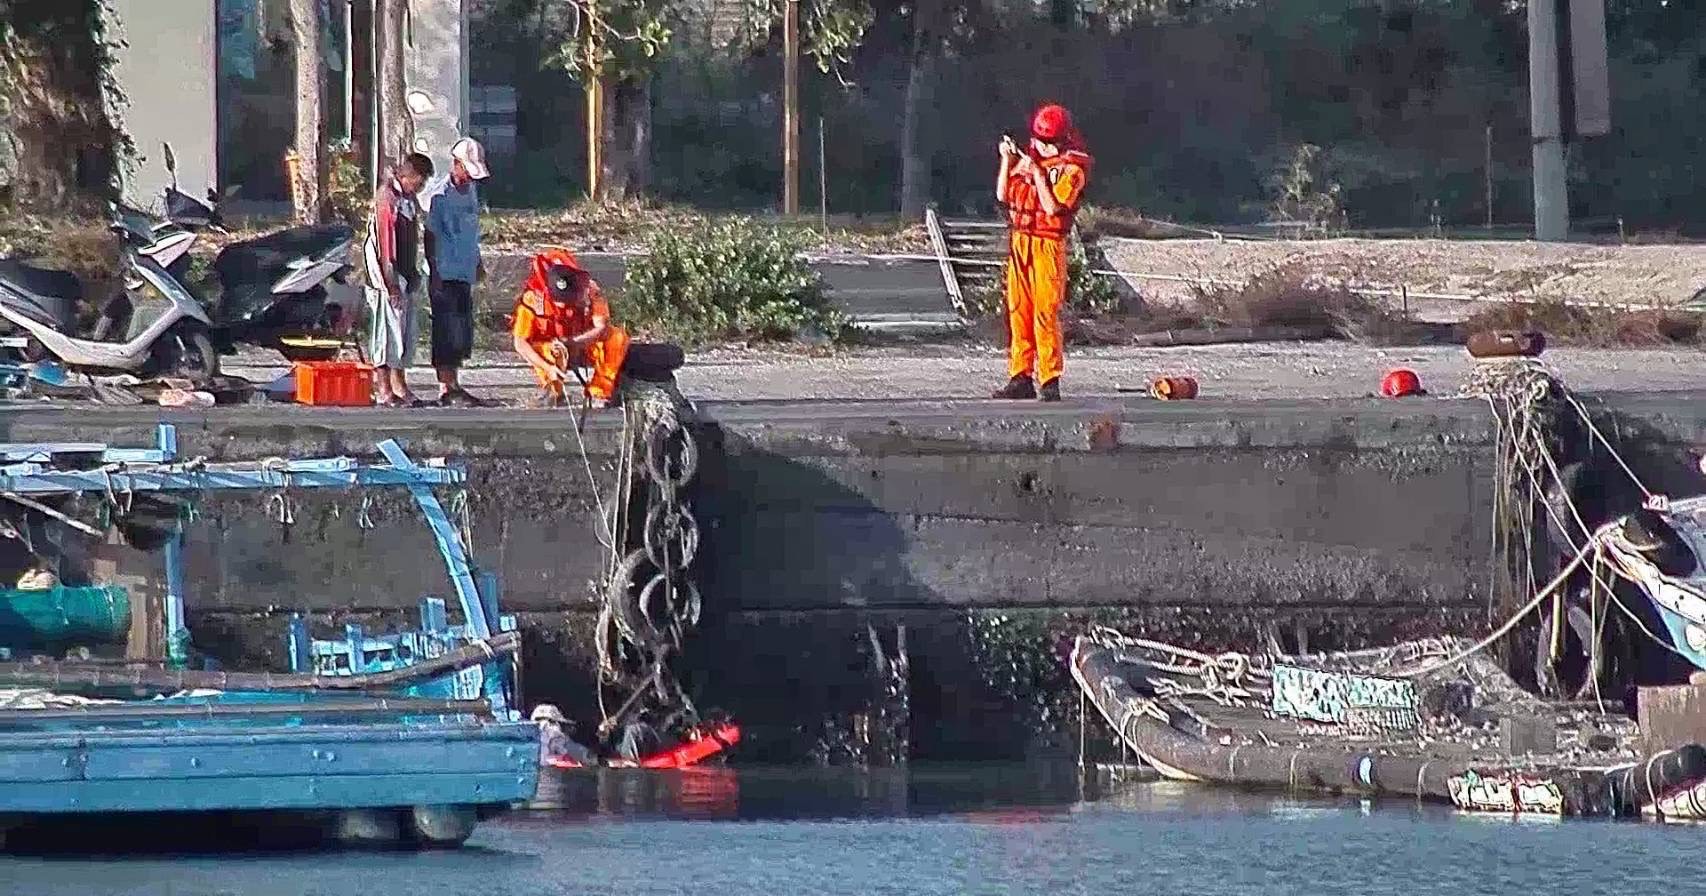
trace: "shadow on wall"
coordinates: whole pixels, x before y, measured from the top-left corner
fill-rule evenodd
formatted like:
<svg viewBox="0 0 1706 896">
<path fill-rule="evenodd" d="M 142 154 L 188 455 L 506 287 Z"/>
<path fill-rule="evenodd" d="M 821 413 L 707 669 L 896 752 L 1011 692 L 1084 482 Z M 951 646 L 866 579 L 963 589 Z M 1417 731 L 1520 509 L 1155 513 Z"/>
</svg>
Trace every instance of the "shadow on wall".
<svg viewBox="0 0 1706 896">
<path fill-rule="evenodd" d="M 699 635 L 687 646 L 689 686 L 705 706 L 730 711 L 749 731 L 741 749 L 743 761 L 885 762 L 884 750 L 894 749 L 911 758 L 983 759 L 1022 756 L 1028 741 L 1027 726 L 992 686 L 980 662 L 973 616 L 917 580 L 908 557 L 914 547 L 905 516 L 884 510 L 874 502 L 875 482 L 867 489 L 814 463 L 824 458 L 791 457 L 736 442 L 715 430 L 708 432 L 697 502 L 706 533 L 703 574 L 706 612 Z M 909 665 L 909 707 L 885 694 L 884 660 L 896 660 L 903 637 Z M 903 743 L 883 739 L 897 728 Z"/>
</svg>

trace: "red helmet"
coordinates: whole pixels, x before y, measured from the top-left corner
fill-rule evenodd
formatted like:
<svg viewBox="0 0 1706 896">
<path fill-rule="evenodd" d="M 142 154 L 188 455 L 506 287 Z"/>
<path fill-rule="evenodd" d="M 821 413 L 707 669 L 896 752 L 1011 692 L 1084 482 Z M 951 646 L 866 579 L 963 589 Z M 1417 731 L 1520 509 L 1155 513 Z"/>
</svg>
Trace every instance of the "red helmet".
<svg viewBox="0 0 1706 896">
<path fill-rule="evenodd" d="M 1059 104 L 1048 104 L 1039 108 L 1032 119 L 1031 128 L 1033 136 L 1046 142 L 1057 143 L 1070 136 L 1074 131 L 1071 113 Z"/>
<path fill-rule="evenodd" d="M 1386 397 L 1396 398 L 1423 394 L 1419 378 L 1416 373 L 1408 369 L 1400 368 L 1388 372 L 1383 379 L 1381 385 L 1381 391 Z"/>
</svg>

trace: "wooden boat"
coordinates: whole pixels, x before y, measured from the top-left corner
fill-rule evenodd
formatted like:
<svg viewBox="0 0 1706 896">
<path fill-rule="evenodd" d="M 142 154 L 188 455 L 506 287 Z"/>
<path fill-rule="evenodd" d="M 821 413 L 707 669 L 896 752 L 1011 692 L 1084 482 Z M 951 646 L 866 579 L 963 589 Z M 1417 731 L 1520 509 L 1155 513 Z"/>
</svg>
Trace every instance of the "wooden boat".
<svg viewBox="0 0 1706 896">
<path fill-rule="evenodd" d="M 1493 660 L 1453 639 L 1406 643 L 1383 649 L 1303 657 L 1230 653 L 1213 656 L 1103 630 L 1078 638 L 1070 658 L 1071 674 L 1121 740 L 1166 778 L 1223 785 L 1412 798 L 1449 804 L 1466 811 L 1576 816 L 1706 819 L 1706 747 L 1648 750 L 1636 725 L 1616 703 L 1550 704 L 1525 691 Z"/>
<path fill-rule="evenodd" d="M 538 730 L 511 707 L 520 637 L 513 616 L 500 614 L 496 577 L 475 570 L 460 532 L 432 491 L 435 486 L 461 486 L 467 473 L 441 461 L 415 462 L 391 439 L 378 445 L 384 464 L 329 458 L 246 463 L 209 463 L 178 458 L 175 429 L 162 424 L 153 449 L 120 449 L 101 444 L 0 444 L 0 495 L 86 534 L 100 530 L 46 503 L 92 494 L 128 510 L 115 496 L 313 489 L 405 488 L 409 491 L 434 537 L 462 622 L 450 626 L 444 599 L 422 600 L 420 630 L 376 637 L 349 625 L 340 639 L 314 640 L 304 619 L 292 618 L 289 634 L 290 671 L 228 671 L 190 668 L 191 633 L 184 622 L 183 521 L 173 514 L 162 540 L 164 656 L 136 658 L 92 653 L 120 649 L 133 607 L 121 588 L 0 590 L 0 843 L 20 831 L 82 820 L 150 819 L 161 813 L 288 815 L 297 830 L 323 824 L 327 835 L 350 842 L 452 846 L 466 841 L 478 821 L 531 798 L 537 785 Z M 47 654 L 80 644 L 81 658 L 59 659 Z"/>
</svg>

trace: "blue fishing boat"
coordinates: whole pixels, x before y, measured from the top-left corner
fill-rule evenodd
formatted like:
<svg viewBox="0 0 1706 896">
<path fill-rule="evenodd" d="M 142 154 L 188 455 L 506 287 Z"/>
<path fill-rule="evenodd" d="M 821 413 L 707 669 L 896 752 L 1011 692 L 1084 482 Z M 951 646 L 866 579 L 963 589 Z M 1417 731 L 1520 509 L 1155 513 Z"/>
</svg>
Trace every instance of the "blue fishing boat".
<svg viewBox="0 0 1706 896">
<path fill-rule="evenodd" d="M 29 588 L 0 589 L 0 836 L 39 824 L 156 813 L 248 813 L 289 818 L 299 832 L 306 823 L 345 841 L 442 847 L 462 844 L 480 820 L 533 797 L 538 777 L 538 728 L 520 718 L 515 706 L 519 636 L 513 618 L 499 614 L 496 577 L 474 569 L 462 534 L 433 490 L 466 482 L 465 470 L 440 460 L 416 463 L 392 440 L 377 446 L 385 462 L 370 465 L 348 457 L 215 464 L 178 456 L 175 429 L 162 424 L 152 449 L 122 449 L 99 444 L 0 444 L 0 502 L 66 529 L 99 535 L 105 528 L 75 517 L 66 498 L 95 496 L 102 515 L 138 496 L 172 493 L 401 488 L 413 495 L 444 561 L 460 621 L 452 625 L 445 600 L 426 598 L 419 630 L 373 636 L 350 626 L 342 638 L 313 639 L 306 620 L 293 617 L 289 632 L 290 671 L 237 671 L 190 667 L 193 639 L 184 622 L 183 532 L 188 519 L 173 520 L 161 540 L 165 655 L 141 660 L 99 656 L 86 646 L 122 640 L 136 608 L 125 588 L 104 584 L 33 583 Z"/>
</svg>

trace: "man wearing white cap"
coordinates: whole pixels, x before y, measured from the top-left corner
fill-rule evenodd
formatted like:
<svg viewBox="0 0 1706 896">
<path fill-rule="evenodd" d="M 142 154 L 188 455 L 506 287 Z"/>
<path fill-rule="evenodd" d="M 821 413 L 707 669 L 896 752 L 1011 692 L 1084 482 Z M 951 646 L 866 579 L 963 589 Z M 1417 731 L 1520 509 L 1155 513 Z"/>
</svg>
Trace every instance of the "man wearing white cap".
<svg viewBox="0 0 1706 896">
<path fill-rule="evenodd" d="M 462 138 L 452 146 L 449 176 L 423 191 L 423 202 L 427 205 L 425 244 L 429 273 L 429 291 L 431 314 L 431 360 L 440 384 L 439 405 L 473 407 L 486 404 L 468 393 L 459 382 L 459 368 L 471 356 L 473 344 L 473 312 L 472 285 L 485 276 L 480 254 L 480 207 L 476 182 L 490 177 L 482 145 L 472 138 Z"/>
</svg>

